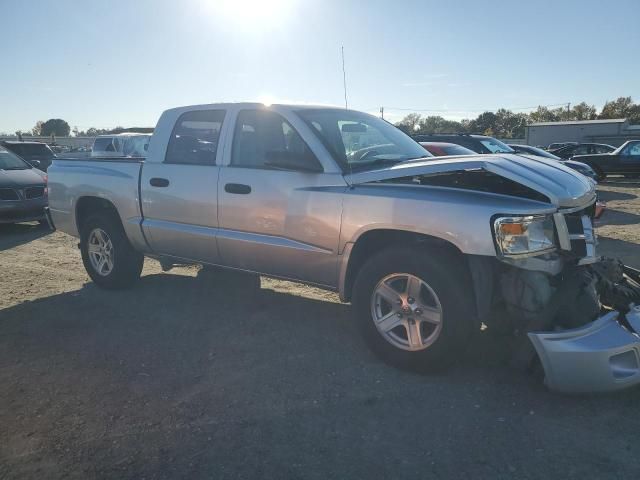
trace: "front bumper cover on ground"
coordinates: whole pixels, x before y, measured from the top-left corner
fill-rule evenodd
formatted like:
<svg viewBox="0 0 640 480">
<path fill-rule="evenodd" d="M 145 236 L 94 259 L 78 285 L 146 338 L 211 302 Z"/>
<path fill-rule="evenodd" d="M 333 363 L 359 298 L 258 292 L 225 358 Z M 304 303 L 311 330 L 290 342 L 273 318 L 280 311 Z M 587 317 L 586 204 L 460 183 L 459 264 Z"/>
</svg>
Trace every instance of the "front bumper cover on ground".
<svg viewBox="0 0 640 480">
<path fill-rule="evenodd" d="M 603 392 L 617 390 L 640 384 L 640 335 L 635 332 L 640 332 L 640 306 L 631 308 L 626 314 L 615 311 L 609 312 L 583 327 L 555 332 L 532 332 L 528 335 L 538 354 L 545 372 L 545 383 L 551 390 L 568 393 Z"/>
</svg>

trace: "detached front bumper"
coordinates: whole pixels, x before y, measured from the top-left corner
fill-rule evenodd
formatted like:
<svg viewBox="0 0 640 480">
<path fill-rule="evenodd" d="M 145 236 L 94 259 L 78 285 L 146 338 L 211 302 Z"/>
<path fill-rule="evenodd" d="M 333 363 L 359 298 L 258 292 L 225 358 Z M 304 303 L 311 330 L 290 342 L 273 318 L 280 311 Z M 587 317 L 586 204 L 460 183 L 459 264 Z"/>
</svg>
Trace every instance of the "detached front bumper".
<svg viewBox="0 0 640 480">
<path fill-rule="evenodd" d="M 532 332 L 528 335 L 538 354 L 545 372 L 545 383 L 551 390 L 568 393 L 603 392 L 623 389 L 640 383 L 640 334 L 640 306 L 633 308 L 625 315 L 617 311 L 613 311 L 582 327 L 556 332 Z"/>
</svg>

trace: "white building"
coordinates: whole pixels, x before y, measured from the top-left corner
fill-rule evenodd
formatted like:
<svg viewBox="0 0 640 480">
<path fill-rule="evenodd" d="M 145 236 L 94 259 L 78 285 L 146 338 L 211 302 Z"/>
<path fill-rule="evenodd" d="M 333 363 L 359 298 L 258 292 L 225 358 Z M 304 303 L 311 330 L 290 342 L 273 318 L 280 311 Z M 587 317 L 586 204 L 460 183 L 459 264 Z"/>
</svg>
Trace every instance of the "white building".
<svg viewBox="0 0 640 480">
<path fill-rule="evenodd" d="M 580 142 L 603 143 L 618 146 L 631 139 L 640 139 L 640 125 L 630 125 L 627 119 L 607 119 L 605 120 L 571 121 L 549 122 L 537 122 L 526 126 L 525 139 L 527 145 L 542 146 L 547 146 L 552 143 L 559 142 Z"/>
</svg>

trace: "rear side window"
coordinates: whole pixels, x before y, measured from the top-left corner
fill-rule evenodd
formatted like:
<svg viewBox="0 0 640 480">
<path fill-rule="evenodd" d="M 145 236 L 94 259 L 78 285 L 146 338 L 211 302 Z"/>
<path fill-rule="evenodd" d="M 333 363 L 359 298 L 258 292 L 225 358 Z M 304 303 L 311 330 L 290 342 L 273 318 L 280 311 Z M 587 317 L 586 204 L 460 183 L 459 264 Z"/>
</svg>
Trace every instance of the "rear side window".
<svg viewBox="0 0 640 480">
<path fill-rule="evenodd" d="M 201 110 L 184 113 L 180 116 L 175 125 L 169 142 L 165 159 L 165 163 L 199 165 L 215 165 L 217 149 L 221 130 L 225 114 L 225 110 Z"/>
<path fill-rule="evenodd" d="M 610 147 L 602 145 L 597 145 L 593 147 L 596 154 L 602 154 L 611 152 L 613 149 Z"/>
<path fill-rule="evenodd" d="M 243 110 L 238 115 L 234 135 L 231 164 L 235 166 L 248 168 L 283 169 L 295 170 L 297 166 L 301 167 L 312 165 L 320 169 L 320 164 L 301 137 L 283 117 L 277 113 L 265 110 Z"/>
</svg>

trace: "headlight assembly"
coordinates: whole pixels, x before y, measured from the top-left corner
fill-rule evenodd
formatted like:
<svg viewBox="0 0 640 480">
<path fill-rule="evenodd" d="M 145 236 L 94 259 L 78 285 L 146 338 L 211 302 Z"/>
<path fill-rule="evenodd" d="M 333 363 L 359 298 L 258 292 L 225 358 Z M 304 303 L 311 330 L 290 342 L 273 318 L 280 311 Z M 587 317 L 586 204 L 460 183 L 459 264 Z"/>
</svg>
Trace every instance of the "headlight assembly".
<svg viewBox="0 0 640 480">
<path fill-rule="evenodd" d="M 552 216 L 532 216 L 525 216 L 500 217 L 494 220 L 494 232 L 499 253 L 504 256 L 535 255 L 550 251 L 555 249 L 555 241 L 554 224 Z"/>
</svg>

